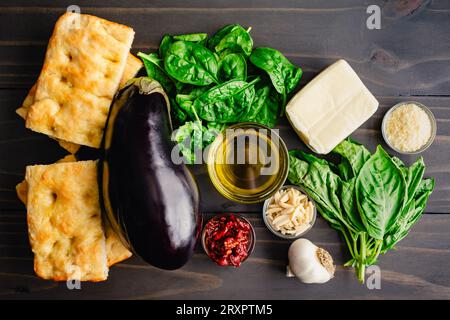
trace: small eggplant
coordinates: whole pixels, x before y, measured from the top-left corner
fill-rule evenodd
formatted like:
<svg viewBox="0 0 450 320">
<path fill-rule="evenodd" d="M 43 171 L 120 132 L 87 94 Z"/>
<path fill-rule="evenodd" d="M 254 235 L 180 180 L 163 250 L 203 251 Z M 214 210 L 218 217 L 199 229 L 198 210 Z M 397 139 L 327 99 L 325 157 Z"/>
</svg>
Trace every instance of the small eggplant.
<svg viewBox="0 0 450 320">
<path fill-rule="evenodd" d="M 121 237 L 124 243 L 147 262 L 159 268 L 172 270 L 182 267 L 192 256 L 201 230 L 202 218 L 199 210 L 199 191 L 193 176 L 184 164 L 175 164 L 171 159 L 171 154 L 174 144 L 171 140 L 172 131 L 168 98 L 157 81 L 145 77 L 132 79 L 128 85 L 117 94 L 111 108 L 102 144 L 103 157 L 100 162 L 99 171 L 103 207 L 107 222 Z"/>
</svg>

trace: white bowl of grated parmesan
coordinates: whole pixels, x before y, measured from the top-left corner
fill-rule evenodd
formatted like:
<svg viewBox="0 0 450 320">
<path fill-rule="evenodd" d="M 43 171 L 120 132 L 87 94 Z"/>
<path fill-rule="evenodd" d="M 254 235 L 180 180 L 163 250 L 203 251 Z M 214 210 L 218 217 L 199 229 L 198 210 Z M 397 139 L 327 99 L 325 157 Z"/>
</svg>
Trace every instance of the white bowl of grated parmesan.
<svg viewBox="0 0 450 320">
<path fill-rule="evenodd" d="M 409 101 L 399 103 L 393 106 L 385 115 L 382 122 L 382 135 L 387 144 L 394 150 L 402 154 L 415 154 L 425 151 L 432 143 L 436 134 L 436 121 L 432 112 L 424 105 L 418 102 Z"/>
</svg>

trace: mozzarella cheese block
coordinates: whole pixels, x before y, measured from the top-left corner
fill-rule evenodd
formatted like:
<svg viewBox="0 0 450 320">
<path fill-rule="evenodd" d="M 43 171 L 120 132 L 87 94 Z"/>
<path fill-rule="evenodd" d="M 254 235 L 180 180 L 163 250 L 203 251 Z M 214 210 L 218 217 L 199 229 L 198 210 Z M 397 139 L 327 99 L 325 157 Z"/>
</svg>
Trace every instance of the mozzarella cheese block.
<svg viewBox="0 0 450 320">
<path fill-rule="evenodd" d="M 323 71 L 294 96 L 286 106 L 286 114 L 291 124 L 299 136 L 312 151 L 321 154 L 327 154 L 337 145 L 359 127 L 376 112 L 379 104 L 376 99 L 365 86 L 352 68 L 346 61 L 341 59 L 336 62 Z"/>
</svg>

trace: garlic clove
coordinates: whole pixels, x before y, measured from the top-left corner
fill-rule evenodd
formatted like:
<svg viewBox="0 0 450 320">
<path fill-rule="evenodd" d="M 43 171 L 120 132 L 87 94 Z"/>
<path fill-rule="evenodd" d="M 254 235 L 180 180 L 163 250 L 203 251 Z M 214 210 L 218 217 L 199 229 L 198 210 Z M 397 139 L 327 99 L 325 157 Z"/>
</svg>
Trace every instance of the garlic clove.
<svg viewBox="0 0 450 320">
<path fill-rule="evenodd" d="M 311 241 L 302 238 L 295 241 L 290 246 L 288 254 L 289 258 L 289 269 L 299 280 L 305 283 L 324 283 L 330 280 L 334 275 L 335 268 L 333 264 L 333 260 L 330 254 L 325 250 L 314 245 Z"/>
</svg>

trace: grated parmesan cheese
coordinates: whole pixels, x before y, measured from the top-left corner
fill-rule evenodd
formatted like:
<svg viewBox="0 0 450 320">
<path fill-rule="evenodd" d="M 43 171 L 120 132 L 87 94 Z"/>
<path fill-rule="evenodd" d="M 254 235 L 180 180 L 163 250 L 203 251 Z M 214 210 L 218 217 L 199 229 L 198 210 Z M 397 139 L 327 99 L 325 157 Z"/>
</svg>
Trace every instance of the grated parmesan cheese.
<svg viewBox="0 0 450 320">
<path fill-rule="evenodd" d="M 418 150 L 428 142 L 432 134 L 432 126 L 430 118 L 424 110 L 415 104 L 405 104 L 395 109 L 386 121 L 386 130 L 387 138 L 393 147 L 403 152 L 413 152 Z"/>
</svg>

